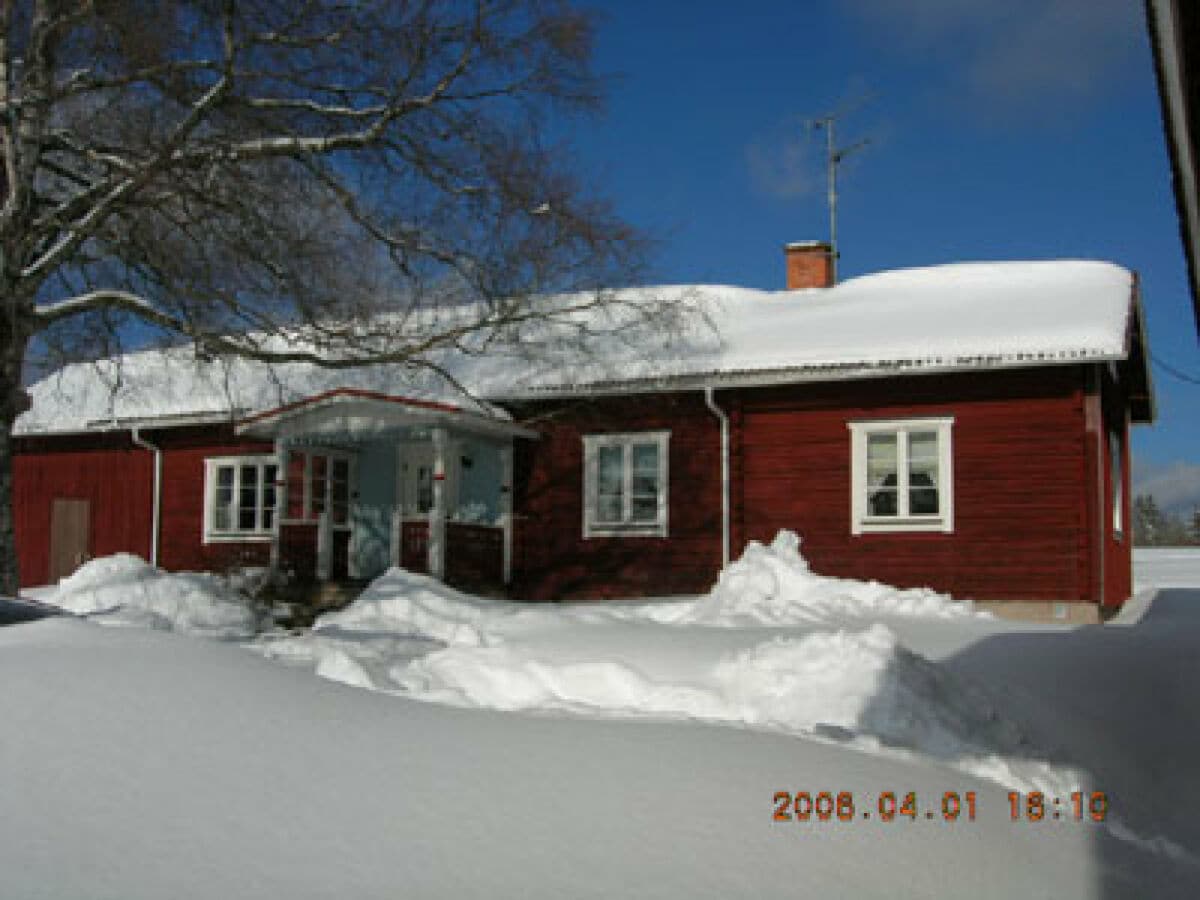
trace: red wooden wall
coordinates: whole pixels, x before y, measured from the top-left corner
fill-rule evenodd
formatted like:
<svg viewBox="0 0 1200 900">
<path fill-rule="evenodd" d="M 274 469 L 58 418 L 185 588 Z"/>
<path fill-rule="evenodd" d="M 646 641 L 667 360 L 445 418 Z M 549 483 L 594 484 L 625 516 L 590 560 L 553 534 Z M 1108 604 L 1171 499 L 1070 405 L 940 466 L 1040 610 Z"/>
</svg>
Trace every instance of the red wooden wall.
<svg viewBox="0 0 1200 900">
<path fill-rule="evenodd" d="M 269 563 L 270 543 L 265 541 L 203 543 L 204 477 L 205 459 L 213 457 L 273 453 L 273 445 L 269 442 L 241 439 L 236 436 L 230 424 L 165 430 L 147 435 L 148 439 L 163 448 L 163 477 L 160 545 L 160 566 L 173 571 L 215 571 L 243 565 L 265 565 Z"/>
<path fill-rule="evenodd" d="M 13 464 L 13 496 L 15 533 L 22 586 L 43 585 L 49 580 L 51 505 L 55 498 L 89 500 L 89 555 L 95 557 L 128 550 L 146 558 L 150 553 L 151 454 L 132 445 L 125 433 L 89 437 L 86 444 L 79 438 L 17 438 Z"/>
<path fill-rule="evenodd" d="M 717 392 L 717 400 L 731 417 L 732 553 L 735 559 L 748 540 L 768 541 L 783 527 L 796 531 L 816 572 L 880 580 L 903 586 L 931 586 L 963 598 L 1094 602 L 1098 597 L 1096 443 L 1086 430 L 1087 370 L 1081 365 L 1026 371 L 934 375 Z M 517 445 L 514 594 L 533 599 L 684 593 L 706 590 L 716 577 L 720 559 L 719 424 L 695 393 L 523 405 L 516 411 L 543 434 L 539 441 Z M 955 527 L 952 534 L 850 534 L 850 420 L 953 415 Z M 669 538 L 582 538 L 582 435 L 596 432 L 662 429 L 671 429 Z M 1111 603 L 1127 597 L 1128 555 L 1123 562 L 1118 556 L 1105 569 Z"/>
<path fill-rule="evenodd" d="M 943 375 L 814 386 L 802 389 L 741 392 L 736 399 L 744 419 L 740 450 L 740 496 L 736 504 L 740 539 L 769 540 L 779 528 L 791 528 L 803 537 L 803 551 L 817 572 L 860 578 L 872 578 L 901 586 L 932 586 L 961 598 L 1081 601 L 1093 599 L 1089 520 L 1087 516 L 1083 370 L 1070 367 L 1030 372 Z M 952 416 L 954 527 L 953 533 L 850 534 L 850 472 L 848 420 Z"/>
<path fill-rule="evenodd" d="M 54 498 L 90 500 L 90 557 L 125 551 L 150 558 L 153 454 L 131 443 L 128 430 L 108 433 L 18 438 L 14 460 L 14 515 L 22 586 L 45 584 L 49 572 L 50 510 Z M 215 570 L 238 565 L 266 565 L 271 547 L 267 541 L 203 544 L 204 460 L 208 457 L 272 452 L 272 444 L 236 438 L 230 425 L 212 425 L 142 432 L 145 439 L 163 448 L 163 471 L 159 565 L 170 570 Z"/>
<path fill-rule="evenodd" d="M 720 484 L 718 424 L 698 392 L 585 400 L 568 404 L 539 404 L 525 408 L 528 415 L 550 414 L 530 424 L 542 435 L 537 441 L 518 441 L 514 470 L 514 597 L 532 599 L 680 594 L 706 590 L 720 566 Z M 650 431 L 669 428 L 669 538 L 627 537 L 582 538 L 583 433 Z"/>
</svg>

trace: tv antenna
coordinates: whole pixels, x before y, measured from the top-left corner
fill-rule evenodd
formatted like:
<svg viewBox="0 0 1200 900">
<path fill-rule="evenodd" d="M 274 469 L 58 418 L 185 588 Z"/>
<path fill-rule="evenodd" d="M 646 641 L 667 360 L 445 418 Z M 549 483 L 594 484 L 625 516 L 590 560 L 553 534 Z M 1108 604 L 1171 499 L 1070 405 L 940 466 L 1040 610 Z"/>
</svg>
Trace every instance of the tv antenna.
<svg viewBox="0 0 1200 900">
<path fill-rule="evenodd" d="M 840 112 L 834 112 L 821 117 L 808 120 L 808 125 L 811 131 L 824 130 L 826 135 L 827 199 L 829 219 L 829 233 L 831 280 L 836 284 L 839 253 L 837 242 L 837 168 L 847 156 L 870 143 L 870 138 L 865 138 L 854 143 L 838 148 L 835 133 L 837 119 L 844 117 L 849 110 L 844 109 Z M 855 109 L 870 98 L 864 98 L 854 105 Z"/>
</svg>

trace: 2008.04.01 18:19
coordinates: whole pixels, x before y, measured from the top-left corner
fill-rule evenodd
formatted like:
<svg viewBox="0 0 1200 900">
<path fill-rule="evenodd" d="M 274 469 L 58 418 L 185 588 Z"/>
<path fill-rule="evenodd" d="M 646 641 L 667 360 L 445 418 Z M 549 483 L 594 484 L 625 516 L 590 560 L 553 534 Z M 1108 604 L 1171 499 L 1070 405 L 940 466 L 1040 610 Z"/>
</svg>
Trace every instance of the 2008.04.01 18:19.
<svg viewBox="0 0 1200 900">
<path fill-rule="evenodd" d="M 1023 794 L 1019 792 L 1008 792 L 1012 821 L 1076 820 L 1081 821 L 1086 817 L 1097 823 L 1105 821 L 1109 806 L 1108 795 L 1102 791 L 1096 791 L 1086 794 L 1081 791 L 1072 792 L 1067 798 L 1046 795 L 1038 790 Z"/>
</svg>

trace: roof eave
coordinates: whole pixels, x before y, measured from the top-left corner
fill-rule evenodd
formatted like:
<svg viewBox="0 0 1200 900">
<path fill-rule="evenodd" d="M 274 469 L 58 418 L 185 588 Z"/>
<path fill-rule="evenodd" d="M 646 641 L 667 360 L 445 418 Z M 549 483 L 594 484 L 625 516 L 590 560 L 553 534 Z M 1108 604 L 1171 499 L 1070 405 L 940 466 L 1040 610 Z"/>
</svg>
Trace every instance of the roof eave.
<svg viewBox="0 0 1200 900">
<path fill-rule="evenodd" d="M 731 389 L 872 379 L 933 374 L 979 373 L 993 371 L 1008 371 L 1042 367 L 1117 361 L 1124 359 L 1126 354 L 1091 350 L 1079 350 L 1059 354 L 1039 353 L 1019 354 L 1012 357 L 961 357 L 950 361 L 913 359 L 888 361 L 880 363 L 854 363 L 791 367 L 766 370 L 694 373 L 653 379 L 636 379 L 575 385 L 561 385 L 501 395 L 490 395 L 489 399 L 498 403 L 515 403 L 571 397 L 680 392 L 708 387 Z"/>
</svg>

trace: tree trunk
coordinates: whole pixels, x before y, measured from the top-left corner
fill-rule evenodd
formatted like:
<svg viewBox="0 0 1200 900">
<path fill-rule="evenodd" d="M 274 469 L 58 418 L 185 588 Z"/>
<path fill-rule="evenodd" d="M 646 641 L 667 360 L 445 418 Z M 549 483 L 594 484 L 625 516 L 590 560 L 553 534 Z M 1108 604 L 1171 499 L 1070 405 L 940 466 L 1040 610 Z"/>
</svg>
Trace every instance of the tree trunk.
<svg viewBox="0 0 1200 900">
<path fill-rule="evenodd" d="M 13 502 L 13 426 L 18 416 L 29 407 L 29 398 L 22 385 L 22 372 L 28 338 L 27 333 L 15 312 L 16 303 L 10 300 L 11 306 L 6 310 L 0 309 L 0 595 L 16 596 L 19 589 L 19 565 L 16 542 Z"/>
</svg>

